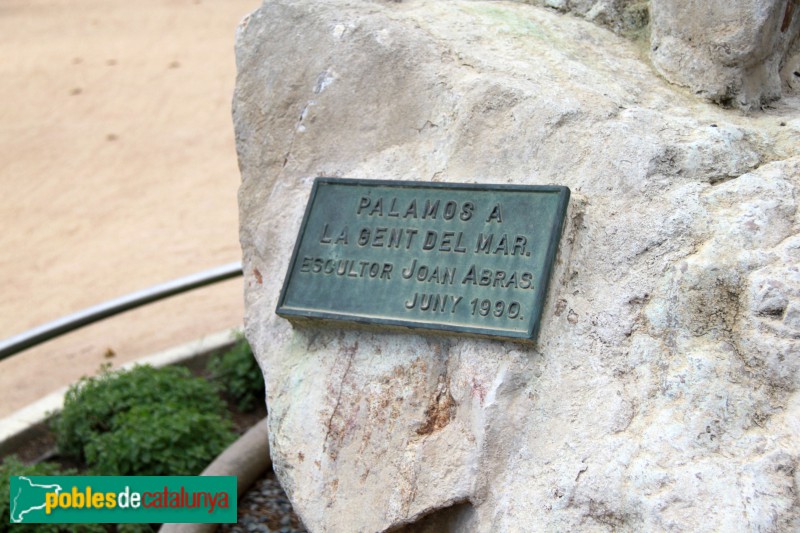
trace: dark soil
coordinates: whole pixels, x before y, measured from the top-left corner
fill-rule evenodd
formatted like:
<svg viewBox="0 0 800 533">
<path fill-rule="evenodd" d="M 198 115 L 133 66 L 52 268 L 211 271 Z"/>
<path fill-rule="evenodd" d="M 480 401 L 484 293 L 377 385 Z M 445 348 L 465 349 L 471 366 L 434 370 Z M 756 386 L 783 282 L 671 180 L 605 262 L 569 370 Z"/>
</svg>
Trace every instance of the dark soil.
<svg viewBox="0 0 800 533">
<path fill-rule="evenodd" d="M 249 429 L 262 420 L 267 416 L 267 410 L 265 404 L 258 404 L 253 410 L 246 412 L 237 411 L 233 404 L 228 403 L 228 410 L 234 426 L 234 429 L 238 435 L 242 435 Z"/>
<path fill-rule="evenodd" d="M 42 426 L 35 431 L 35 435 L 26 442 L 23 448 L 16 450 L 14 453 L 21 461 L 27 464 L 32 464 L 48 460 L 54 456 L 56 448 L 55 443 L 55 436 L 46 426 Z"/>
</svg>

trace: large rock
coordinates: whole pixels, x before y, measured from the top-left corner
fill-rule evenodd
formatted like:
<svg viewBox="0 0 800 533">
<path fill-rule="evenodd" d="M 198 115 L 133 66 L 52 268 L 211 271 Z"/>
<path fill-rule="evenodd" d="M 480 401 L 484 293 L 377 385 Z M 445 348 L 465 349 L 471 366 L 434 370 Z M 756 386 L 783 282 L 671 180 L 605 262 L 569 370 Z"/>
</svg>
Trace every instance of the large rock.
<svg viewBox="0 0 800 533">
<path fill-rule="evenodd" d="M 800 3 L 795 0 L 733 0 L 722 2 L 702 0 L 652 0 L 650 10 L 652 25 L 651 54 L 654 65 L 670 81 L 687 87 L 696 93 L 722 105 L 740 107 L 745 109 L 758 108 L 782 97 L 781 69 L 787 60 L 787 52 L 800 31 Z M 794 75 L 784 76 L 784 83 L 792 83 Z"/>
<path fill-rule="evenodd" d="M 238 79 L 233 108 L 242 179 L 240 199 L 246 292 L 246 331 L 266 375 L 273 466 L 305 523 L 314 532 L 374 532 L 413 523 L 408 531 L 787 531 L 800 528 L 800 394 L 800 222 L 797 211 L 800 194 L 800 112 L 797 98 L 784 99 L 775 109 L 749 117 L 705 103 L 657 78 L 632 44 L 593 24 L 529 5 L 497 2 L 279 0 L 267 2 L 240 25 L 237 38 Z M 273 313 L 314 175 L 405 180 L 568 185 L 574 193 L 537 344 L 528 345 L 445 336 L 293 326 Z"/>
</svg>

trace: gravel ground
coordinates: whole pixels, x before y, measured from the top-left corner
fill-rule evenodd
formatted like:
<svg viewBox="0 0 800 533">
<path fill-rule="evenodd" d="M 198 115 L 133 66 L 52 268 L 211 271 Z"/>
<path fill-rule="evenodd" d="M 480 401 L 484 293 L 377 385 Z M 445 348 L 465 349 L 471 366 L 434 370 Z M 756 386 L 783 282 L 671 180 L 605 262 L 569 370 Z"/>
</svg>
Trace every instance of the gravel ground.
<svg viewBox="0 0 800 533">
<path fill-rule="evenodd" d="M 238 520 L 236 524 L 225 524 L 220 526 L 219 531 L 227 533 L 307 533 L 307 531 L 294 511 L 285 493 L 277 480 L 274 471 L 270 470 L 263 478 L 255 482 L 253 486 L 242 496 L 238 503 Z"/>
</svg>

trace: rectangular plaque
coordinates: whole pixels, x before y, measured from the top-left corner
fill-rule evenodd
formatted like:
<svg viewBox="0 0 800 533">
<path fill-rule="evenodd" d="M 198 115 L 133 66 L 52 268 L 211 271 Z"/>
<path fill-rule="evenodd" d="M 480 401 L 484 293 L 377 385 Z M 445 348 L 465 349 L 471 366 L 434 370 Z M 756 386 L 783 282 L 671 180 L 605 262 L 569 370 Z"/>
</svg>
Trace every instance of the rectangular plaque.
<svg viewBox="0 0 800 533">
<path fill-rule="evenodd" d="M 568 187 L 554 186 L 487 185 L 316 178 L 277 307 L 276 314 L 291 319 L 303 317 L 400 327 L 422 328 L 522 340 L 535 340 L 570 194 Z"/>
</svg>

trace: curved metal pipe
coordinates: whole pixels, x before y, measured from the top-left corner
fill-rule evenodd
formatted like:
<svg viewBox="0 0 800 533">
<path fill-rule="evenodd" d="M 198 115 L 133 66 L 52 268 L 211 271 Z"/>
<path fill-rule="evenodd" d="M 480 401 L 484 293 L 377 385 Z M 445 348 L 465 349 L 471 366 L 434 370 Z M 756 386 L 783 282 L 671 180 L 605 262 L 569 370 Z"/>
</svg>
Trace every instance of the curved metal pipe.
<svg viewBox="0 0 800 533">
<path fill-rule="evenodd" d="M 235 262 L 160 284 L 90 307 L 36 327 L 19 334 L 0 341 L 0 360 L 56 337 L 111 316 L 178 294 L 242 275 L 241 262 Z"/>
</svg>

